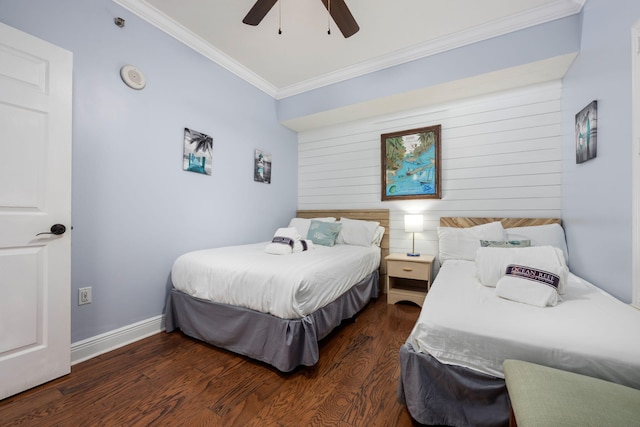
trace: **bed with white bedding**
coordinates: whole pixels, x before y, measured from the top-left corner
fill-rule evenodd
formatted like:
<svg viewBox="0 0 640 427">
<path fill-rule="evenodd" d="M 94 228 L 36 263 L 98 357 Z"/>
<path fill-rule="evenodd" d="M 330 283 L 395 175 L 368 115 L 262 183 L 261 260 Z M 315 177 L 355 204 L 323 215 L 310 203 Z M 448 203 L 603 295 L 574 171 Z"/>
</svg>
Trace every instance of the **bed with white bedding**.
<svg viewBox="0 0 640 427">
<path fill-rule="evenodd" d="M 284 319 L 299 319 L 323 307 L 344 293 L 354 284 L 363 280 L 380 266 L 380 249 L 376 246 L 335 245 L 331 247 L 316 245 L 313 250 L 282 256 L 265 253 L 264 249 L 269 242 L 203 250 L 183 254 L 175 261 L 172 271 L 172 280 L 175 289 L 198 298 L 246 308 L 265 313 Z"/>
<path fill-rule="evenodd" d="M 382 252 L 388 251 L 388 239 L 378 232 L 384 227 L 388 227 L 388 210 L 360 211 L 345 211 L 298 211 L 299 218 L 336 217 L 343 222 L 350 220 L 355 221 L 341 228 L 343 232 L 357 230 L 359 234 L 341 234 L 337 244 L 331 246 L 309 243 L 309 249 L 276 255 L 265 250 L 268 246 L 280 245 L 268 242 L 190 252 L 177 258 L 172 269 L 173 288 L 168 296 L 166 314 L 167 332 L 180 328 L 185 334 L 209 343 L 272 365 L 281 371 L 288 372 L 300 365 L 311 366 L 319 360 L 318 342 L 345 319 L 353 317 L 373 298 L 378 296 Z M 367 244 L 352 244 L 364 239 L 364 224 L 369 231 L 373 231 L 372 224 L 376 224 L 374 240 L 367 234 Z"/>
<path fill-rule="evenodd" d="M 630 325 L 640 325 L 640 312 L 571 273 L 563 262 L 566 247 L 563 234 L 558 234 L 559 227 L 547 226 L 528 228 L 506 227 L 503 241 L 512 241 L 515 235 L 530 234 L 539 246 L 528 249 L 503 249 L 483 248 L 475 250 L 474 259 L 465 259 L 473 252 L 469 246 L 460 252 L 459 244 L 466 245 L 459 235 L 444 242 L 445 252 L 440 254 L 445 260 L 428 294 L 416 325 L 400 351 L 401 375 L 399 385 L 399 399 L 406 404 L 412 417 L 421 423 L 458 426 L 507 426 L 509 417 L 509 404 L 501 365 L 505 359 L 522 360 L 591 376 L 640 389 L 640 345 Z M 495 286 L 488 286 L 487 272 L 497 264 L 501 272 L 505 270 L 499 256 L 517 254 L 519 263 L 535 264 L 531 254 L 538 254 L 551 248 L 560 256 L 557 262 L 544 261 L 549 270 L 559 264 L 565 275 L 559 300 L 542 306 L 500 297 L 500 280 L 507 276 L 503 273 Z M 439 231 L 439 236 L 447 239 L 446 233 L 453 230 Z M 543 236 L 538 230 L 554 231 Z"/>
</svg>

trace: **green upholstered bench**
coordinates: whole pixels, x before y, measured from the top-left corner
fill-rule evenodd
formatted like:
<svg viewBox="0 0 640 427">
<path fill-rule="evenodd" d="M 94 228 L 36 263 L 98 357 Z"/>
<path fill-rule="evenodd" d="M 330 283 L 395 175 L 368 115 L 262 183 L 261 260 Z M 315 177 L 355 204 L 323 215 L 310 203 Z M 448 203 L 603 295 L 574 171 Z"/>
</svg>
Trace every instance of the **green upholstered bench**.
<svg viewBox="0 0 640 427">
<path fill-rule="evenodd" d="M 640 426 L 640 390 L 590 377 L 517 360 L 506 360 L 503 365 L 505 380 L 511 404 L 511 424 L 520 427 L 547 426 L 551 427 L 572 426 L 588 427 L 621 426 L 627 427 Z"/>
</svg>

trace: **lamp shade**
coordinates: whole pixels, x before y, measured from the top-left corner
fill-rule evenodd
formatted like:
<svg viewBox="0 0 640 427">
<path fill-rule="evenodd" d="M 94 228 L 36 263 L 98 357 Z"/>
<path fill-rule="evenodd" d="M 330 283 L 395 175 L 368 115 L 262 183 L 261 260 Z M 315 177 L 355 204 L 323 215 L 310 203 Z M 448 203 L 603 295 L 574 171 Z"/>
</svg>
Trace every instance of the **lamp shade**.
<svg viewBox="0 0 640 427">
<path fill-rule="evenodd" d="M 405 232 L 419 232 L 423 231 L 423 215 L 419 214 L 408 214 L 404 216 Z"/>
</svg>

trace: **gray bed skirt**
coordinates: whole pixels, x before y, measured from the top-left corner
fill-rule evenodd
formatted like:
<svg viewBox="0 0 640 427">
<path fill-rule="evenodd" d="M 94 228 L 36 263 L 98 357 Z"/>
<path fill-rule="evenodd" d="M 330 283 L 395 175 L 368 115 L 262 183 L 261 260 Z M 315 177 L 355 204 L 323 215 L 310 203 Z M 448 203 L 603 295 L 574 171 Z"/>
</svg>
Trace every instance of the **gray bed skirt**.
<svg viewBox="0 0 640 427">
<path fill-rule="evenodd" d="M 416 352 L 408 342 L 400 348 L 400 364 L 401 370 L 398 389 L 398 400 L 406 405 L 411 416 L 418 422 L 428 425 L 441 425 L 461 427 L 509 426 L 509 403 L 505 380 L 459 366 L 443 364 L 429 354 Z"/>
<path fill-rule="evenodd" d="M 301 365 L 312 366 L 319 360 L 319 352 L 318 341 L 327 335 L 344 320 L 353 317 L 373 298 L 378 297 L 379 287 L 379 275 L 377 270 L 337 299 L 321 309 L 300 319 L 284 319 L 249 309 L 195 298 L 175 289 L 171 290 L 167 299 L 166 314 L 166 331 L 170 332 L 178 328 L 187 335 L 218 347 L 268 363 L 283 372 L 289 372 Z"/>
</svg>

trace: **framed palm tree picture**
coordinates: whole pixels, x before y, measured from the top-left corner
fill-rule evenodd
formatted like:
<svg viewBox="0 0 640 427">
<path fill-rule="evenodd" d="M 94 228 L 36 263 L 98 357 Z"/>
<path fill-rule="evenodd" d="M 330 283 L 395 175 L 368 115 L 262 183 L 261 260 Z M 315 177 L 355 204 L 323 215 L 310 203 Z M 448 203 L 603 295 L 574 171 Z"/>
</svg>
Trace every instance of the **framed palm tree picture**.
<svg viewBox="0 0 640 427">
<path fill-rule="evenodd" d="M 208 135 L 188 128 L 184 128 L 184 142 L 183 165 L 183 170 L 211 175 L 212 171 L 212 151 L 213 139 Z"/>
<path fill-rule="evenodd" d="M 440 143 L 441 125 L 433 126 L 390 133 L 381 135 L 381 175 L 382 185 L 381 190 L 382 200 L 413 199 L 441 199 L 441 168 L 440 164 L 441 154 Z"/>
</svg>

